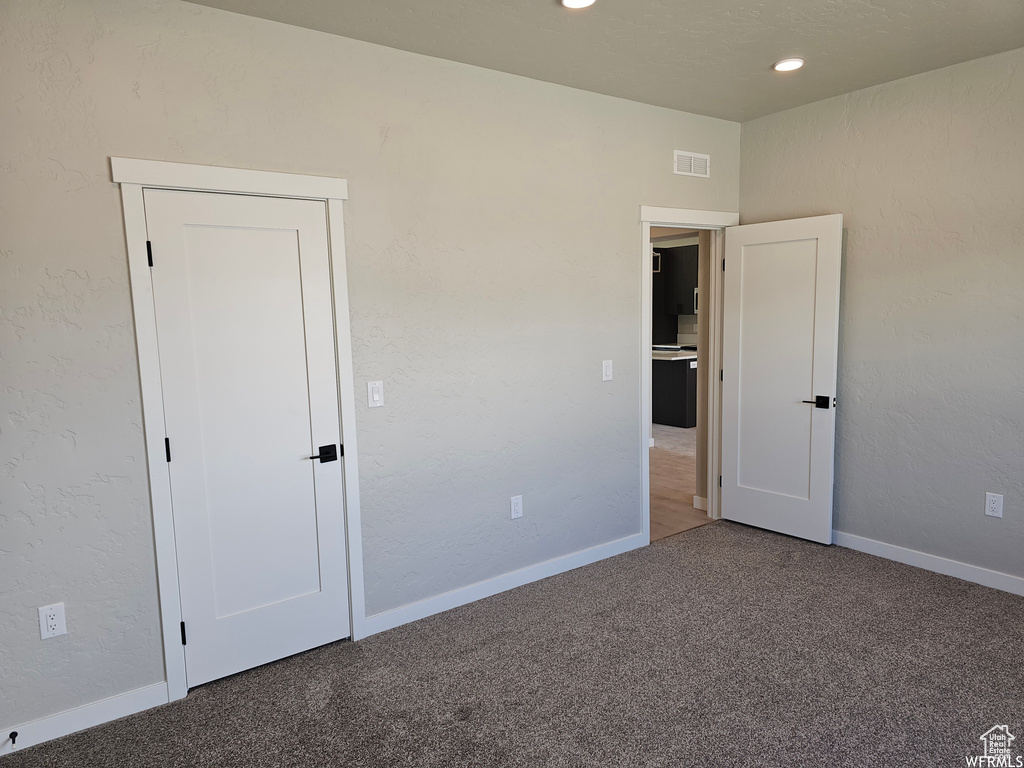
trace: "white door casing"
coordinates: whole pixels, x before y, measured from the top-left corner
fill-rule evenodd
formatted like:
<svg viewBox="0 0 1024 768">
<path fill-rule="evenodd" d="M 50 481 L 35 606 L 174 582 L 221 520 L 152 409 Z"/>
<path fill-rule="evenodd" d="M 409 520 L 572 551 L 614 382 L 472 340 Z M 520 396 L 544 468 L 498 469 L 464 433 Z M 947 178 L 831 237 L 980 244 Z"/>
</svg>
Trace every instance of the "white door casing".
<svg viewBox="0 0 1024 768">
<path fill-rule="evenodd" d="M 326 203 L 322 201 L 149 189 L 144 192 L 146 223 L 154 258 L 152 276 L 165 420 L 171 458 L 169 468 L 182 618 L 187 632 L 184 663 L 189 687 L 350 635 L 341 461 L 323 463 L 310 459 L 321 445 L 341 444 Z"/>
<path fill-rule="evenodd" d="M 649 544 L 650 536 L 650 453 L 652 402 L 651 397 L 652 367 L 652 330 L 651 317 L 653 303 L 650 255 L 651 249 L 650 226 L 663 226 L 710 230 L 712 234 L 712 259 L 721 259 L 722 229 L 738 224 L 739 214 L 735 212 L 669 208 L 652 206 L 640 206 L 641 241 L 639 266 L 640 284 L 639 357 L 640 377 L 640 454 L 639 459 L 641 478 L 641 535 Z M 710 372 L 720 369 L 720 274 L 712 269 L 710 284 L 701 291 L 709 309 L 709 330 L 708 371 L 702 374 L 708 378 L 708 395 L 707 410 L 704 414 L 708 424 L 708 515 L 716 520 L 720 516 L 717 481 L 720 465 L 719 435 L 720 411 L 720 391 L 716 375 Z"/>
<path fill-rule="evenodd" d="M 832 539 L 833 462 L 842 233 L 841 214 L 726 228 L 723 323 L 722 442 L 722 517 L 829 545 Z M 822 408 L 809 402 L 820 396 Z"/>
</svg>

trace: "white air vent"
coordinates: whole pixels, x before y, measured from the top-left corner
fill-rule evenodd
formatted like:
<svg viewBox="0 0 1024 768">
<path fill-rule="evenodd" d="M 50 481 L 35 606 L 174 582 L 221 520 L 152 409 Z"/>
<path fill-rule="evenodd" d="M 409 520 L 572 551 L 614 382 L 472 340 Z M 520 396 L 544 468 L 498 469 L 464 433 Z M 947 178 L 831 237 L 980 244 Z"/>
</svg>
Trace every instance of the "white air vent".
<svg viewBox="0 0 1024 768">
<path fill-rule="evenodd" d="M 676 150 L 674 153 L 674 164 L 673 169 L 675 174 L 710 178 L 710 156 L 705 154 Z"/>
</svg>

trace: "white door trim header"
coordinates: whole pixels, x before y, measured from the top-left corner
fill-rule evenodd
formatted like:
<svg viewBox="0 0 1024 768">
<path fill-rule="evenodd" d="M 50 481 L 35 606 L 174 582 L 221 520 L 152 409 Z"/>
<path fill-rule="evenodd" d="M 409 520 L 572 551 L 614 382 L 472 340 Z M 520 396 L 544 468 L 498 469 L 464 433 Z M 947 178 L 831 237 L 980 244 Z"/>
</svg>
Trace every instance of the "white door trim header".
<svg viewBox="0 0 1024 768">
<path fill-rule="evenodd" d="M 324 200 L 344 200 L 348 198 L 347 180 L 335 178 L 277 172 L 129 158 L 111 157 L 113 182 L 123 184 L 135 184 L 151 188 L 174 189 Z"/>
<path fill-rule="evenodd" d="M 698 209 L 681 209 L 652 206 L 640 206 L 640 221 L 646 224 L 672 226 L 688 226 L 701 229 L 719 229 L 739 224 L 739 212 L 696 210 Z"/>
</svg>

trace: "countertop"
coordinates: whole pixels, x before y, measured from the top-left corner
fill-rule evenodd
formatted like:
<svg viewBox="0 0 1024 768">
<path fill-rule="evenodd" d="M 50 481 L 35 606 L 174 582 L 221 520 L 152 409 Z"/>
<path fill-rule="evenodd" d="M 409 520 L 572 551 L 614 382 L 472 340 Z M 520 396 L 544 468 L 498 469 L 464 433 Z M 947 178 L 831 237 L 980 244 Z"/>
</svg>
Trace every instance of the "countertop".
<svg viewBox="0 0 1024 768">
<path fill-rule="evenodd" d="M 670 351 L 664 352 L 654 351 L 652 354 L 652 360 L 672 361 L 697 360 L 697 353 L 686 351 Z"/>
</svg>

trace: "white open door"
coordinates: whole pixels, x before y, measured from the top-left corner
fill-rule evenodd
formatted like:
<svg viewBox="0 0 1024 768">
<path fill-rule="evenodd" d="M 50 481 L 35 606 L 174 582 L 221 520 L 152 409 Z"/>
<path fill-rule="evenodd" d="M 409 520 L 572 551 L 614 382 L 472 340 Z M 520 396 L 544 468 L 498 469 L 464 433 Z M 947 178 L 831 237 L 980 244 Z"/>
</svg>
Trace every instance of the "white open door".
<svg viewBox="0 0 1024 768">
<path fill-rule="evenodd" d="M 339 410 L 326 204 L 322 201 L 148 189 L 144 194 L 163 397 L 187 684 L 191 687 L 350 635 Z"/>
<path fill-rule="evenodd" d="M 832 541 L 833 468 L 842 224 L 841 214 L 730 227 L 725 234 L 725 287 L 723 317 L 722 485 L 721 508 L 723 518 L 826 544 Z"/>
</svg>

